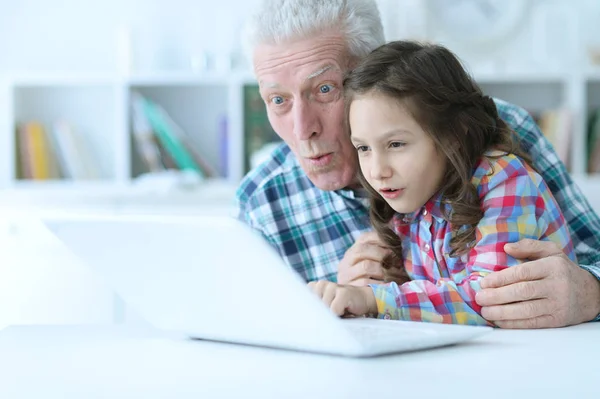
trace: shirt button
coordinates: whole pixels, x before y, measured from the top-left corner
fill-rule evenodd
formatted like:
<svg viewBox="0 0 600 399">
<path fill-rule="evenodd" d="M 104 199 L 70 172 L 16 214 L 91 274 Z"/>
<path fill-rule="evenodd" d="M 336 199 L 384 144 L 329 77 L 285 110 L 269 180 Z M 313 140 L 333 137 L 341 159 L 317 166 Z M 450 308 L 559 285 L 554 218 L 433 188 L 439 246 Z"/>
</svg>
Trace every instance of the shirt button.
<svg viewBox="0 0 600 399">
<path fill-rule="evenodd" d="M 427 244 L 425 244 L 423 248 L 425 252 L 429 252 L 430 248 L 431 247 Z"/>
<path fill-rule="evenodd" d="M 425 209 L 423 212 L 423 216 L 426 216 L 428 213 L 429 212 Z"/>
</svg>

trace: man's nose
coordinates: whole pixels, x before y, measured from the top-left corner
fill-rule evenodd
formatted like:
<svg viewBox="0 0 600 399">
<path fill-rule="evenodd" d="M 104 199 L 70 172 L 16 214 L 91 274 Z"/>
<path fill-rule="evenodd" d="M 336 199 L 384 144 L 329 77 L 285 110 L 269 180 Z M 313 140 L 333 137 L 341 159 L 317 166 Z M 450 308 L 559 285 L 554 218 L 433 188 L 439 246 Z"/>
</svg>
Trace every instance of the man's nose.
<svg viewBox="0 0 600 399">
<path fill-rule="evenodd" d="M 294 134 L 298 140 L 306 140 L 318 136 L 321 132 L 322 128 L 318 111 L 314 109 L 311 105 L 302 101 L 294 104 L 293 114 L 294 122 Z"/>
</svg>

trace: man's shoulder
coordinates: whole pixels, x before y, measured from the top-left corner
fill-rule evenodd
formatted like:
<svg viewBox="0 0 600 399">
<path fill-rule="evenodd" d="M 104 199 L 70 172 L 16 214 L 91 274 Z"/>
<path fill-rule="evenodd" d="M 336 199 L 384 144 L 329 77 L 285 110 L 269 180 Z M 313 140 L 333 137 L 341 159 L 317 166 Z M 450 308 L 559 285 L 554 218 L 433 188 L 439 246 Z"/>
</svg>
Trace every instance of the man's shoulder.
<svg viewBox="0 0 600 399">
<path fill-rule="evenodd" d="M 511 118 L 528 116 L 529 114 L 526 109 L 520 106 L 501 99 L 494 96 L 494 102 L 498 111 L 498 115 L 503 119 L 507 118 Z"/>
<path fill-rule="evenodd" d="M 518 125 L 522 124 L 525 119 L 532 118 L 530 114 L 525 108 L 498 98 L 493 98 L 497 108 L 498 114 L 503 120 L 514 128 L 514 125 Z"/>
<path fill-rule="evenodd" d="M 284 142 L 273 150 L 267 159 L 249 172 L 242 180 L 236 192 L 236 200 L 244 207 L 257 200 L 260 202 L 270 202 L 275 200 L 275 198 L 270 198 L 269 192 L 277 192 L 279 188 L 298 183 L 303 186 L 308 180 L 296 158 L 288 146 Z M 282 199 L 279 195 L 277 199 Z"/>
<path fill-rule="evenodd" d="M 552 151 L 552 155 L 556 156 L 556 154 L 540 130 L 531 114 L 525 109 L 519 106 L 500 99 L 494 98 L 495 103 L 497 108 L 499 117 L 509 126 L 515 134 L 518 142 L 522 149 L 529 153 L 534 162 L 541 162 L 537 158 L 542 155 L 547 156 L 548 151 Z M 546 169 L 537 164 L 535 165 L 541 170 Z"/>
</svg>

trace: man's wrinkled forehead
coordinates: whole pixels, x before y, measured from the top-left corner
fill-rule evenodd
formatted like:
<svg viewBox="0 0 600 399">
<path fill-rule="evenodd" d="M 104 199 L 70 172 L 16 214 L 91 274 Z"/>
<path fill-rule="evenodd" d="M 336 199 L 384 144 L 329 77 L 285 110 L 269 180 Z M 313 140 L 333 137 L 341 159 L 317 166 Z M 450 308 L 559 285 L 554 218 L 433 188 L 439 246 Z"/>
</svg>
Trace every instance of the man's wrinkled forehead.
<svg viewBox="0 0 600 399">
<path fill-rule="evenodd" d="M 260 83 L 266 84 L 270 81 L 276 81 L 282 79 L 292 79 L 296 82 L 303 82 L 336 70 L 337 74 L 345 72 L 343 69 L 347 68 L 347 54 L 345 42 L 339 35 L 326 35 L 314 38 L 291 41 L 287 43 L 273 44 L 262 44 L 255 47 L 253 57 L 254 71 Z"/>
<path fill-rule="evenodd" d="M 310 82 L 310 81 L 329 74 L 335 74 L 333 73 L 341 74 L 342 72 L 338 66 L 330 63 L 328 63 L 321 66 L 315 68 L 307 73 L 303 70 L 304 76 L 300 75 L 301 77 L 300 81 L 304 84 Z M 260 87 L 269 89 L 271 88 L 276 89 L 281 87 L 280 83 L 272 80 L 268 78 L 264 79 L 259 79 L 258 83 Z"/>
</svg>

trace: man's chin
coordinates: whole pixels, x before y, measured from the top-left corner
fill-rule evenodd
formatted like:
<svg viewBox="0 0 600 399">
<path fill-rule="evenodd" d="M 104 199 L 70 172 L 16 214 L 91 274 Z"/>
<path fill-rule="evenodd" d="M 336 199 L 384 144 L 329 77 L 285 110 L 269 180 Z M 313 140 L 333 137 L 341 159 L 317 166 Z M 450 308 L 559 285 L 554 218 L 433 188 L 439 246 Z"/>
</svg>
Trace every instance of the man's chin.
<svg viewBox="0 0 600 399">
<path fill-rule="evenodd" d="M 318 188 L 325 191 L 332 191 L 341 189 L 345 188 L 349 186 L 354 182 L 350 175 L 349 178 L 344 175 L 344 172 L 333 170 L 327 171 L 313 171 L 307 174 L 312 183 Z"/>
</svg>

